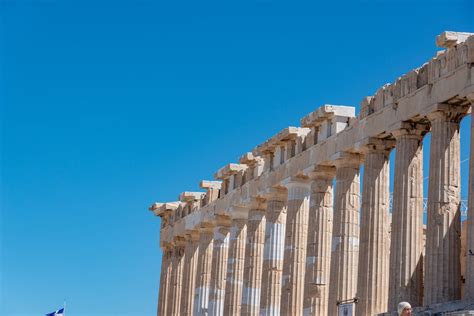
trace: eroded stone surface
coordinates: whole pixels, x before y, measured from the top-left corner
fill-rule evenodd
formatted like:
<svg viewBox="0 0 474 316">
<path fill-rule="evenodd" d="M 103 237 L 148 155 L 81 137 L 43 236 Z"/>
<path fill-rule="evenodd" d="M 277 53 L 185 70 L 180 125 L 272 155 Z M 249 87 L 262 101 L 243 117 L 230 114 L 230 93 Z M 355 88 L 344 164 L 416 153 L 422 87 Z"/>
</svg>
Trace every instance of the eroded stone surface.
<svg viewBox="0 0 474 316">
<path fill-rule="evenodd" d="M 301 127 L 287 127 L 240 158 L 238 164 L 232 163 L 218 170 L 214 177 L 220 181 L 202 181 L 200 185 L 206 192 L 183 191 L 177 202 L 153 204 L 149 209 L 162 220 L 160 244 L 164 251 L 160 285 L 158 315 L 188 313 L 193 303 L 195 315 L 243 314 L 248 315 L 337 315 L 337 301 L 359 298 L 357 313 L 363 315 L 394 309 L 399 300 L 408 300 L 415 306 L 438 304 L 460 298 L 461 278 L 460 270 L 459 169 L 459 121 L 468 113 L 474 98 L 474 37 L 467 33 L 444 32 L 437 39 L 437 44 L 445 49 L 424 64 L 378 89 L 374 95 L 363 98 L 358 115 L 352 107 L 325 105 L 301 119 Z M 367 150 L 395 140 L 396 147 L 393 211 L 389 248 L 387 226 L 387 197 L 388 167 L 386 153 Z M 431 143 L 425 268 L 423 273 L 424 240 L 422 220 L 423 198 L 422 139 L 431 127 Z M 471 148 L 468 227 L 466 253 L 466 298 L 473 298 L 474 268 L 469 251 L 474 248 L 472 210 L 474 190 L 472 149 Z M 360 192 L 359 167 L 363 164 L 365 168 L 362 207 L 362 220 L 359 227 Z M 306 179 L 312 183 L 304 194 L 288 185 L 296 179 Z M 334 207 L 331 202 L 334 168 L 336 180 Z M 185 277 L 193 279 L 195 286 L 184 288 Z M 190 239 L 190 235 L 199 237 L 198 246 Z M 321 177 L 321 170 L 326 170 L 331 176 Z M 390 265 L 387 264 L 387 253 L 390 248 Z M 231 227 L 242 227 L 233 232 Z M 243 236 L 245 226 L 247 237 Z"/>
</svg>

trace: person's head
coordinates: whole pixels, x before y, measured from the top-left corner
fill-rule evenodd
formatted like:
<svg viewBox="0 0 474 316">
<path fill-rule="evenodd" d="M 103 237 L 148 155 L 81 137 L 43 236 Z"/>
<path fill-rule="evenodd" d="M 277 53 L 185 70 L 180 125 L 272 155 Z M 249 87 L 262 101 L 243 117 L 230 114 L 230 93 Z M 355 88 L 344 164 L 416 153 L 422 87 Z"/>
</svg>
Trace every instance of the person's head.
<svg viewBox="0 0 474 316">
<path fill-rule="evenodd" d="M 412 310 L 411 305 L 407 302 L 400 302 L 398 305 L 398 314 L 401 316 L 405 316 L 412 315 Z"/>
</svg>

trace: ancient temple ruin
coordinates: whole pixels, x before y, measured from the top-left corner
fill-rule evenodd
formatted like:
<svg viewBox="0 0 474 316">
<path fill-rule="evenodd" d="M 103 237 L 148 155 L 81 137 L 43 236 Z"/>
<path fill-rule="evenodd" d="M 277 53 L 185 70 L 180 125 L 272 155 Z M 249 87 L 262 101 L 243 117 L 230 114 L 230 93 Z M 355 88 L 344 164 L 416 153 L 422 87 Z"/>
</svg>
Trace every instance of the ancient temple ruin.
<svg viewBox="0 0 474 316">
<path fill-rule="evenodd" d="M 351 106 L 323 105 L 301 119 L 301 127 L 288 127 L 215 173 L 215 181 L 201 181 L 200 186 L 206 192 L 182 192 L 177 202 L 155 203 L 149 209 L 162 219 L 160 240 L 163 256 L 158 303 L 158 315 L 337 315 L 342 305 L 357 315 L 371 315 L 395 311 L 399 301 L 407 301 L 421 310 L 433 310 L 452 304 L 455 311 L 474 299 L 474 232 L 474 144 L 471 137 L 466 256 L 461 256 L 460 181 L 460 121 L 470 114 L 474 101 L 474 33 L 443 32 L 435 41 L 443 50 L 425 64 L 381 88 L 372 96 L 363 98 L 358 115 Z M 393 204 L 389 213 L 389 153 L 395 149 Z M 429 131 L 431 135 L 429 170 L 423 170 L 422 139 Z M 423 222 L 423 177 L 429 175 L 426 231 Z M 362 187 L 359 168 L 364 165 Z M 461 278 L 461 260 L 466 268 Z M 471 136 L 474 131 L 472 119 Z"/>
</svg>

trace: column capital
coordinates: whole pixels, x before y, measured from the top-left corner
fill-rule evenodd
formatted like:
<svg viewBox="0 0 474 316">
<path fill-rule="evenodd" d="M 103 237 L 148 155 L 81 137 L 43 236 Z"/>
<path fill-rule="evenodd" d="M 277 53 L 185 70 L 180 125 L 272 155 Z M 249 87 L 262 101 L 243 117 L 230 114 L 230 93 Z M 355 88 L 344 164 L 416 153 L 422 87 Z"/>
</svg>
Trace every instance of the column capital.
<svg viewBox="0 0 474 316">
<path fill-rule="evenodd" d="M 265 211 L 267 207 L 266 204 L 266 199 L 262 196 L 258 196 L 256 197 L 252 197 L 248 198 L 242 202 L 242 205 L 250 210 L 258 210 Z"/>
<path fill-rule="evenodd" d="M 426 115 L 426 116 L 431 123 L 442 121 L 449 121 L 458 123 L 466 115 L 469 108 L 468 106 L 460 105 L 453 105 L 446 103 L 438 103 L 431 107 Z"/>
<path fill-rule="evenodd" d="M 170 251 L 173 249 L 173 245 L 172 243 L 168 241 L 163 241 L 163 239 L 160 243 L 160 246 L 163 252 Z"/>
<path fill-rule="evenodd" d="M 286 202 L 287 198 L 287 192 L 286 188 L 279 187 L 275 188 L 276 187 L 272 187 L 270 188 L 266 188 L 262 195 L 267 201 L 272 200 L 276 200 L 284 202 Z"/>
<path fill-rule="evenodd" d="M 362 157 L 360 154 L 344 152 L 338 152 L 331 156 L 331 158 L 332 162 L 336 168 L 342 168 L 346 167 L 359 168 L 360 165 L 362 161 Z"/>
<path fill-rule="evenodd" d="M 415 138 L 421 140 L 425 134 L 429 132 L 429 125 L 424 123 L 407 121 L 400 121 L 390 127 L 394 130 L 390 133 L 397 139 L 402 136 Z"/>
<path fill-rule="evenodd" d="M 173 243 L 175 247 L 184 247 L 186 244 L 186 236 L 175 236 L 173 239 Z"/>
<path fill-rule="evenodd" d="M 384 139 L 372 137 L 367 137 L 356 143 L 355 146 L 356 150 L 357 150 L 365 154 L 366 154 L 370 152 L 385 152 L 389 153 L 392 148 L 395 147 L 395 140 L 389 139 Z"/>
<path fill-rule="evenodd" d="M 303 186 L 310 183 L 312 181 L 311 180 L 308 176 L 304 175 L 295 175 L 297 176 L 292 176 L 288 177 L 280 182 L 280 184 L 284 187 L 288 189 L 289 187 L 294 185 Z"/>
<path fill-rule="evenodd" d="M 231 223 L 232 227 L 238 227 L 240 229 L 246 225 L 247 223 L 247 218 L 232 218 Z"/>
<path fill-rule="evenodd" d="M 237 219 L 247 219 L 249 210 L 249 208 L 245 206 L 238 205 L 232 205 L 227 209 L 227 213 L 230 214 L 230 217 L 232 220 Z"/>
<path fill-rule="evenodd" d="M 336 168 L 334 166 L 330 166 L 320 165 L 315 167 L 313 171 L 309 172 L 309 175 L 310 179 L 314 180 L 323 179 L 331 179 L 335 177 L 336 172 Z"/>
<path fill-rule="evenodd" d="M 471 93 L 467 95 L 467 101 L 468 99 L 471 104 L 472 105 L 474 106 L 474 93 Z"/>
<path fill-rule="evenodd" d="M 214 223 L 207 222 L 202 222 L 199 228 L 199 231 L 200 235 L 213 234 L 213 230 L 215 226 Z"/>
<path fill-rule="evenodd" d="M 194 241 L 195 242 L 199 241 L 200 237 L 200 231 L 198 230 L 190 230 L 192 231 L 187 231 L 187 232 L 184 238 L 185 238 L 186 242 Z"/>
<path fill-rule="evenodd" d="M 231 225 L 231 219 L 229 216 L 220 214 L 216 214 L 214 218 L 214 229 L 217 227 L 230 227 Z"/>
</svg>

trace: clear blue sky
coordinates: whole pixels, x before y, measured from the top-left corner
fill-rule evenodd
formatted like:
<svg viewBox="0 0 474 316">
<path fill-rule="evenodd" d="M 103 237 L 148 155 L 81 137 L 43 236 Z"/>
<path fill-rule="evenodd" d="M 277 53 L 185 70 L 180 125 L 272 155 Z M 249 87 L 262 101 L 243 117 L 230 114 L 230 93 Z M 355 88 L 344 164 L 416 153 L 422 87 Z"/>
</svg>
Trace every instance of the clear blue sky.
<svg viewBox="0 0 474 316">
<path fill-rule="evenodd" d="M 197 190 L 200 179 L 210 179 L 215 171 L 288 125 L 297 125 L 300 118 L 323 103 L 357 105 L 364 96 L 372 94 L 383 84 L 422 64 L 435 54 L 434 37 L 444 30 L 474 31 L 474 6 L 472 1 L 393 2 L 389 1 L 310 4 L 301 2 L 259 1 L 134 1 L 2 0 L 1 5 L 0 77 L 1 135 L 1 261 L 0 315 L 41 315 L 60 307 L 64 299 L 68 301 L 69 316 L 122 315 L 153 315 L 156 311 L 161 255 L 158 247 L 159 221 L 146 209 L 153 201 L 173 201 L 183 190 Z M 463 141 L 462 158 L 468 157 L 468 142 Z M 467 120 L 463 125 L 463 137 L 468 135 Z"/>
</svg>

